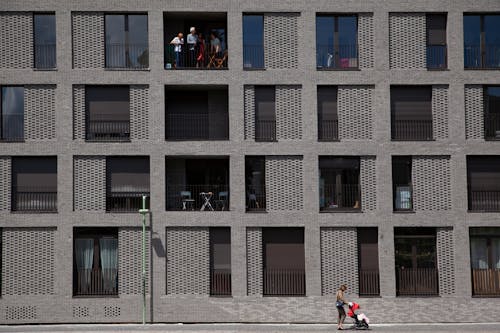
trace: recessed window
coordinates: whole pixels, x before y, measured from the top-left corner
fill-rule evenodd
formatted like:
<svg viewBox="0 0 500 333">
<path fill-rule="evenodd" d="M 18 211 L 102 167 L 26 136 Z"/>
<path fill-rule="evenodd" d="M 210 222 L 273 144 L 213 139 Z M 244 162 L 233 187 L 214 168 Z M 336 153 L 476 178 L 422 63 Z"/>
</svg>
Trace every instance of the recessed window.
<svg viewBox="0 0 500 333">
<path fill-rule="evenodd" d="M 335 141 L 339 139 L 338 132 L 337 96 L 337 86 L 318 86 L 317 90 L 318 110 L 318 141 Z"/>
<path fill-rule="evenodd" d="M 255 141 L 276 141 L 276 99 L 275 86 L 255 86 Z"/>
<path fill-rule="evenodd" d="M 257 15 L 245 14 L 243 17 L 243 67 L 246 69 L 265 69 L 264 56 L 264 15 Z"/>
<path fill-rule="evenodd" d="M 20 141 L 24 140 L 24 87 L 20 86 L 1 86 L 1 97 L 0 120 L 1 124 L 0 129 L 0 139 L 3 141 Z"/>
<path fill-rule="evenodd" d="M 446 14 L 427 14 L 426 19 L 427 55 L 427 68 L 432 69 L 443 69 L 447 68 L 447 54 L 446 31 L 447 18 Z"/>
<path fill-rule="evenodd" d="M 375 227 L 362 227 L 357 229 L 359 270 L 359 296 L 377 296 L 380 294 L 379 287 L 380 283 L 379 270 L 378 247 L 378 229 Z"/>
<path fill-rule="evenodd" d="M 245 156 L 245 176 L 246 198 L 246 211 L 266 211 L 266 201 L 265 166 L 265 156 Z"/>
<path fill-rule="evenodd" d="M 468 14 L 463 16 L 464 34 L 464 68 L 473 69 L 483 68 L 496 69 L 500 68 L 500 14 L 472 15 Z"/>
<path fill-rule="evenodd" d="M 35 53 L 34 51 L 35 68 L 40 69 L 48 69 L 56 67 L 56 20 L 54 14 L 34 14 L 33 18 L 34 30 L 34 43 Z"/>
<path fill-rule="evenodd" d="M 468 185 L 468 209 L 471 211 L 487 211 L 495 212 L 500 211 L 500 156 L 467 156 L 467 163 Z"/>
<path fill-rule="evenodd" d="M 210 237 L 210 266 L 211 270 L 210 281 L 210 294 L 213 296 L 231 296 L 231 243 L 230 228 L 226 227 L 209 227 Z"/>
<path fill-rule="evenodd" d="M 500 86 L 485 86 L 483 91 L 484 95 L 484 122 L 485 140 L 500 140 Z"/>
<path fill-rule="evenodd" d="M 394 211 L 412 211 L 413 207 L 412 169 L 412 160 L 411 156 L 392 156 L 392 170 L 393 192 L 393 207 Z"/>
<path fill-rule="evenodd" d="M 490 227 L 475 227 L 470 229 L 470 243 L 473 296 L 500 296 L 500 228 Z"/>
<path fill-rule="evenodd" d="M 316 57 L 318 69 L 341 69 L 358 68 L 358 50 L 357 35 L 358 31 L 357 15 L 321 15 L 316 17 Z"/>
</svg>

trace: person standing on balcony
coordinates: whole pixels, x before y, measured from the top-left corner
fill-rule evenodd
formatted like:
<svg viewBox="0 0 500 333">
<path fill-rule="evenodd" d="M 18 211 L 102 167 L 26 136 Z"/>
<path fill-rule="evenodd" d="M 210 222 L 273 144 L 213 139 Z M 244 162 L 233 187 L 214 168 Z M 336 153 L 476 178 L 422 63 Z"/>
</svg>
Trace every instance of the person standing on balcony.
<svg viewBox="0 0 500 333">
<path fill-rule="evenodd" d="M 213 30 L 210 35 L 210 40 L 211 54 L 215 54 L 218 58 L 220 56 L 222 49 L 220 39 L 217 37 L 215 32 Z"/>
<path fill-rule="evenodd" d="M 346 315 L 344 308 L 344 304 L 349 302 L 345 301 L 344 294 L 345 290 L 347 290 L 347 285 L 344 284 L 340 286 L 341 287 L 337 290 L 336 297 L 336 307 L 338 311 L 338 320 L 337 322 L 338 326 L 338 330 L 343 330 L 343 325 Z"/>
<path fill-rule="evenodd" d="M 169 43 L 174 46 L 175 60 L 176 62 L 174 67 L 179 68 L 183 66 L 182 55 L 182 51 L 183 51 L 182 47 L 184 43 L 183 33 L 179 32 L 177 36 L 173 38 L 171 42 Z"/>
<path fill-rule="evenodd" d="M 197 51 L 198 49 L 197 56 L 196 60 L 197 62 L 197 67 L 203 67 L 205 63 L 205 41 L 202 33 L 199 33 L 198 38 L 198 46 Z"/>
<path fill-rule="evenodd" d="M 190 27 L 190 32 L 187 37 L 187 45 L 189 57 L 188 61 L 189 61 L 188 67 L 195 67 L 196 61 L 196 49 L 198 37 L 197 36 L 195 27 Z"/>
</svg>

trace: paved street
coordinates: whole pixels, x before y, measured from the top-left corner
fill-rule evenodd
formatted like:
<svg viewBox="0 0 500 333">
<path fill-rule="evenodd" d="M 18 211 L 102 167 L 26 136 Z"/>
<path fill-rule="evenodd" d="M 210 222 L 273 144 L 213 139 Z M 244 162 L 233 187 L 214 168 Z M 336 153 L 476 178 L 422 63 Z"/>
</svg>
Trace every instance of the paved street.
<svg viewBox="0 0 500 333">
<path fill-rule="evenodd" d="M 142 326 L 142 325 L 130 324 L 132 325 L 43 325 L 21 326 L 0 326 L 0 332 L 24 333 L 31 332 L 68 332 L 77 333 L 110 332 L 137 333 L 142 332 L 195 333 L 229 333 L 236 332 L 255 333 L 264 332 L 269 333 L 276 332 L 280 333 L 285 332 L 299 333 L 320 332 L 332 332 L 336 331 L 336 325 L 316 324 L 215 324 L 159 324 Z M 476 333 L 489 332 L 500 332 L 500 323 L 490 323 L 486 324 L 385 324 L 373 325 L 371 331 L 380 333 L 389 332 L 430 332 L 434 333 L 449 332 L 472 332 Z"/>
</svg>

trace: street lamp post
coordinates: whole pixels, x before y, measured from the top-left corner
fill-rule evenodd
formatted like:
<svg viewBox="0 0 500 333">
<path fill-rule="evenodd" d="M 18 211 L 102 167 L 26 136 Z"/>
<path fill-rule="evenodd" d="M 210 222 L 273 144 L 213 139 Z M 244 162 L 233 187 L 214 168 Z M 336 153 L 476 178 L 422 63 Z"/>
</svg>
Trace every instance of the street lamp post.
<svg viewBox="0 0 500 333">
<path fill-rule="evenodd" d="M 146 311 L 146 267 L 145 269 L 146 261 L 146 215 L 149 211 L 146 207 L 146 195 L 142 195 L 142 208 L 138 210 L 142 217 L 142 324 L 145 325 Z"/>
</svg>

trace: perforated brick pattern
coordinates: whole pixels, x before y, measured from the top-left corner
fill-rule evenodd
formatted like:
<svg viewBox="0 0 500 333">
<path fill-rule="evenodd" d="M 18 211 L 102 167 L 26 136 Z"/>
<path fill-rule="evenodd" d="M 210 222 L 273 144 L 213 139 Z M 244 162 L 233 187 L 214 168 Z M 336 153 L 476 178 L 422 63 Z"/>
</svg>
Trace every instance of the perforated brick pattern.
<svg viewBox="0 0 500 333">
<path fill-rule="evenodd" d="M 81 69 L 88 68 L 104 68 L 104 38 L 105 34 L 104 29 L 104 14 L 96 12 L 72 12 L 72 23 L 73 59 L 73 68 Z"/>
<path fill-rule="evenodd" d="M 11 158 L 6 156 L 0 156 L 0 211 L 10 211 L 11 201 L 10 195 L 11 189 Z"/>
<path fill-rule="evenodd" d="M 167 294 L 180 295 L 192 294 L 193 295 L 209 295 L 210 273 L 209 242 L 209 229 L 200 227 L 168 227 L 166 233 L 167 265 Z"/>
<path fill-rule="evenodd" d="M 74 170 L 73 174 L 74 180 L 74 211 L 105 211 L 106 197 L 106 160 L 104 156 L 74 156 Z"/>
<path fill-rule="evenodd" d="M 86 129 L 85 122 L 85 85 L 73 85 L 73 139 L 85 140 L 86 136 L 85 133 Z"/>
<path fill-rule="evenodd" d="M 37 306 L 6 306 L 5 309 L 5 319 L 8 321 L 17 321 L 36 320 L 38 317 L 37 310 Z"/>
<path fill-rule="evenodd" d="M 479 85 L 465 85 L 465 119 L 466 135 L 466 139 L 484 139 L 484 109 L 483 90 L 483 86 Z"/>
<path fill-rule="evenodd" d="M 89 317 L 90 314 L 89 307 L 85 306 L 73 306 L 72 311 L 72 317 L 75 318 L 84 318 Z"/>
<path fill-rule="evenodd" d="M 448 137 L 448 86 L 442 85 L 434 85 L 432 88 L 432 117 L 433 131 L 434 139 L 438 140 L 443 139 L 447 139 Z"/>
<path fill-rule="evenodd" d="M 103 309 L 104 317 L 109 318 L 115 318 L 120 316 L 121 314 L 121 308 L 118 306 L 104 306 Z"/>
<path fill-rule="evenodd" d="M 257 227 L 250 227 L 246 229 L 247 243 L 247 295 L 252 296 L 258 296 L 263 294 L 263 272 L 262 229 Z"/>
<path fill-rule="evenodd" d="M 131 85 L 130 88 L 130 123 L 131 131 L 130 135 L 132 140 L 145 140 L 149 139 L 149 86 L 143 85 Z"/>
<path fill-rule="evenodd" d="M 26 85 L 24 88 L 24 130 L 25 140 L 53 140 L 56 138 L 55 117 L 56 112 L 55 103 L 55 85 Z"/>
<path fill-rule="evenodd" d="M 455 276 L 454 253 L 453 228 L 437 228 L 437 261 L 439 277 L 439 292 L 441 296 L 451 295 L 455 295 Z"/>
<path fill-rule="evenodd" d="M 360 159 L 360 174 L 361 196 L 361 206 L 364 211 L 369 211 L 377 209 L 377 201 L 376 190 L 377 186 L 376 175 L 376 160 L 374 156 L 362 156 Z"/>
<path fill-rule="evenodd" d="M 303 210 L 303 160 L 302 156 L 266 156 L 265 165 L 266 203 L 266 207 L 268 211 L 284 211 Z"/>
<path fill-rule="evenodd" d="M 372 121 L 374 105 L 374 88 L 371 86 L 338 86 L 338 101 L 339 133 L 340 139 L 355 140 L 367 140 L 372 139 L 373 135 L 373 121 Z"/>
<path fill-rule="evenodd" d="M 358 16 L 358 46 L 359 68 L 362 69 L 374 68 L 374 58 L 375 42 L 374 44 L 375 36 L 373 18 L 373 13 L 359 13 Z"/>
<path fill-rule="evenodd" d="M 413 156 L 412 161 L 413 202 L 414 209 L 418 211 L 430 211 L 451 210 L 450 160 L 449 156 Z"/>
<path fill-rule="evenodd" d="M 269 69 L 291 69 L 298 68 L 298 51 L 299 47 L 298 42 L 298 20 L 300 16 L 298 13 L 266 13 L 264 16 L 264 40 L 264 55 L 265 67 Z"/>
<path fill-rule="evenodd" d="M 390 69 L 426 69 L 426 18 L 425 13 L 390 13 L 389 18 L 389 38 L 390 60 Z"/>
<path fill-rule="evenodd" d="M 118 249 L 119 285 L 118 290 L 119 294 L 134 295 L 142 294 L 142 228 L 120 228 L 118 234 Z M 149 228 L 146 231 L 146 293 L 149 293 L 149 276 L 150 250 L 149 252 L 150 235 Z"/>
<path fill-rule="evenodd" d="M 32 68 L 34 63 L 33 40 L 33 20 L 31 12 L 0 12 L 0 68 L 10 68 L 15 69 Z"/>
<path fill-rule="evenodd" d="M 277 133 L 277 140 L 298 140 L 302 138 L 302 124 L 301 101 L 301 86 L 276 86 L 276 111 Z"/>
<path fill-rule="evenodd" d="M 255 91 L 254 86 L 244 86 L 244 136 L 245 140 L 254 140 L 255 136 Z"/>
<path fill-rule="evenodd" d="M 2 295 L 54 295 L 55 273 L 55 258 L 54 241 L 56 230 L 55 228 L 4 228 L 2 235 Z"/>
<path fill-rule="evenodd" d="M 358 275 L 357 252 L 357 232 L 356 228 L 340 228 L 321 228 L 321 285 L 322 295 L 335 295 L 339 287 L 343 284 L 349 285 L 349 293 L 358 295 Z"/>
</svg>

